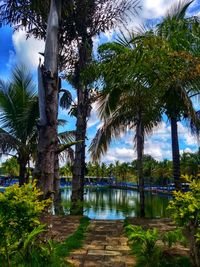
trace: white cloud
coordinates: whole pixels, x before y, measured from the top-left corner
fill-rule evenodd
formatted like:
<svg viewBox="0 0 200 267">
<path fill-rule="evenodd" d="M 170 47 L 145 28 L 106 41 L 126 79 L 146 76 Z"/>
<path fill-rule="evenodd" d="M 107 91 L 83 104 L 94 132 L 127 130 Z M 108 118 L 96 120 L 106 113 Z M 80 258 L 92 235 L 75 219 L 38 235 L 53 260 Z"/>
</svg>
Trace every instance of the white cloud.
<svg viewBox="0 0 200 267">
<path fill-rule="evenodd" d="M 159 127 L 155 128 L 152 135 L 146 137 L 144 147 L 144 153 L 150 155 L 156 159 L 156 160 L 160 161 L 166 158 L 171 159 L 172 157 L 171 142 L 171 130 L 170 125 L 165 122 L 162 122 Z M 135 131 L 131 130 L 119 140 L 114 142 L 113 143 L 112 147 L 108 149 L 108 151 L 105 156 L 102 157 L 102 161 L 107 162 L 113 162 L 118 160 L 121 162 L 133 161 L 136 157 L 136 152 L 134 148 L 134 144 L 133 142 L 134 136 L 134 132 Z M 197 150 L 198 144 L 196 136 L 191 135 L 190 130 L 186 126 L 179 122 L 178 127 L 179 141 L 180 147 L 185 147 L 184 149 L 180 149 L 180 153 L 187 152 L 193 152 Z"/>
<path fill-rule="evenodd" d="M 9 159 L 12 157 L 8 155 L 4 155 L 4 154 L 0 156 L 0 165 L 8 159 Z"/>
<path fill-rule="evenodd" d="M 163 0 L 143 0 L 142 7 L 143 5 L 143 17 L 147 19 L 151 19 L 160 17 L 165 15 L 167 11 L 171 6 L 173 4 L 179 2 L 179 0 L 167 0 L 169 1 Z"/>
<path fill-rule="evenodd" d="M 196 151 L 191 149 L 192 148 L 187 147 L 184 149 L 180 150 L 180 154 L 187 153 L 193 153 Z"/>
<path fill-rule="evenodd" d="M 88 129 L 98 124 L 99 124 L 100 121 L 98 117 L 97 112 L 98 105 L 96 102 L 92 104 L 92 109 L 87 125 Z"/>
<path fill-rule="evenodd" d="M 122 148 L 116 147 L 114 148 L 110 148 L 104 157 L 103 155 L 101 159 L 104 162 L 114 162 L 118 160 L 121 162 L 126 162 L 134 160 L 136 158 L 136 154 L 133 148 Z"/>
<path fill-rule="evenodd" d="M 14 52 L 10 52 L 9 66 L 18 63 L 26 64 L 30 69 L 36 69 L 39 63 L 39 58 L 43 57 L 38 53 L 40 52 L 44 52 L 44 42 L 40 40 L 36 40 L 35 38 L 31 37 L 27 39 L 26 38 L 26 32 L 21 30 L 16 32 L 15 32 L 12 37 L 13 45 L 15 50 L 15 54 Z"/>
<path fill-rule="evenodd" d="M 138 12 L 128 24 L 127 27 L 130 30 L 135 30 L 137 31 L 141 26 L 145 24 L 147 20 L 158 19 L 164 16 L 172 5 L 179 2 L 179 0 L 167 0 L 169 1 L 163 0 L 144 0 L 140 1 L 141 8 Z"/>
</svg>

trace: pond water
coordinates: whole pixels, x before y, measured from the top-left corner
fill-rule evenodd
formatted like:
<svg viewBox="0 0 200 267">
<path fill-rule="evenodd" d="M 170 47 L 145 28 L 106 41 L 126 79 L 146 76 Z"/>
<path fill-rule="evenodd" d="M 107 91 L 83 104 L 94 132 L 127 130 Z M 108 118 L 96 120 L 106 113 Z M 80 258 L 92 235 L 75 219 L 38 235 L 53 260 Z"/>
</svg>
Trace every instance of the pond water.
<svg viewBox="0 0 200 267">
<path fill-rule="evenodd" d="M 118 189 L 104 188 L 97 188 L 85 188 L 84 200 L 84 215 L 85 215 L 92 219 L 109 219 L 107 220 L 123 219 L 128 216 L 135 217 L 139 217 L 139 195 L 137 191 L 129 190 Z M 150 193 L 146 193 L 145 206 L 146 217 L 150 218 L 154 218 L 167 217 L 167 213 L 166 208 L 171 197 L 164 195 L 154 195 Z M 69 214 L 70 205 L 71 189 L 67 188 L 62 190 L 62 200 L 65 214 Z"/>
</svg>

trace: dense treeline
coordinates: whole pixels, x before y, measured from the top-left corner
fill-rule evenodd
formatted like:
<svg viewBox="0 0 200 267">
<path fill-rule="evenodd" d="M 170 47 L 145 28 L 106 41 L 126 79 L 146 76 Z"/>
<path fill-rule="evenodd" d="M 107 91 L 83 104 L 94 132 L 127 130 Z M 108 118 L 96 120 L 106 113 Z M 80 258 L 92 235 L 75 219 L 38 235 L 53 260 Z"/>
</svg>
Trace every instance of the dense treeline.
<svg viewBox="0 0 200 267">
<path fill-rule="evenodd" d="M 118 161 L 109 164 L 105 163 L 94 163 L 90 162 L 90 161 L 86 163 L 86 176 L 91 176 L 99 178 L 104 177 L 115 177 L 117 181 L 126 181 L 133 182 L 137 183 L 137 160 L 130 162 L 125 162 L 121 163 Z M 143 173 L 145 179 L 145 183 L 150 184 L 156 184 L 165 185 L 173 182 L 173 164 L 171 160 L 167 160 L 159 161 L 155 160 L 152 156 L 148 155 L 144 155 L 143 162 L 143 166 L 144 170 Z M 186 175 L 194 177 L 198 177 L 200 170 L 200 150 L 194 153 L 184 152 L 181 156 L 180 162 L 181 164 L 181 175 Z M 60 176 L 72 176 L 72 167 L 70 163 L 68 163 L 60 168 Z"/>
<path fill-rule="evenodd" d="M 113 163 L 94 163 L 90 161 L 86 163 L 86 176 L 91 176 L 99 178 L 106 177 L 115 177 L 117 181 L 124 181 L 133 182 L 137 183 L 137 160 L 133 160 L 132 162 L 122 162 L 116 161 Z M 162 161 L 158 161 L 149 155 L 144 155 L 144 173 L 145 183 L 150 184 L 156 184 L 165 185 L 173 182 L 173 161 L 165 159 Z M 181 156 L 180 162 L 181 166 L 181 175 L 186 175 L 194 177 L 198 177 L 200 174 L 200 150 L 196 151 L 198 152 L 192 153 L 188 152 L 184 152 Z M 1 165 L 0 170 L 1 175 L 6 175 L 12 177 L 19 176 L 19 164 L 17 163 L 17 159 L 14 157 L 7 160 Z M 59 169 L 60 177 L 67 176 L 72 176 L 72 163 L 68 162 Z M 27 167 L 27 173 L 31 176 L 31 169 Z"/>
</svg>

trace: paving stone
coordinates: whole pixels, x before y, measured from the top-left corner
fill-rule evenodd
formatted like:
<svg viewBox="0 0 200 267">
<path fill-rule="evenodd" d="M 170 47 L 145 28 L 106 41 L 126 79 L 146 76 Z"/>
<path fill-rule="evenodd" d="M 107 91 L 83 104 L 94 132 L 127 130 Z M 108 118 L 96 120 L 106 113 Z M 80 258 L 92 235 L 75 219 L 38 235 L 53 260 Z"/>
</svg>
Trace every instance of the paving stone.
<svg viewBox="0 0 200 267">
<path fill-rule="evenodd" d="M 89 244 L 91 245 L 86 245 L 85 244 L 84 249 L 89 250 L 101 250 L 105 249 L 106 245 L 99 244 L 95 245 L 93 244 Z"/>
<path fill-rule="evenodd" d="M 69 258 L 74 266 L 95 267 L 126 267 L 135 266 L 136 264 L 135 258 L 131 254 L 130 256 L 131 251 L 127 244 L 127 238 L 123 234 L 123 222 L 119 221 L 98 221 L 92 220 L 85 239 L 83 248 L 72 252 Z"/>
<path fill-rule="evenodd" d="M 105 258 L 105 256 L 101 255 L 90 255 L 86 254 L 88 255 L 84 256 L 84 260 L 87 261 L 93 261 L 94 262 L 99 261 L 103 262 Z"/>
<path fill-rule="evenodd" d="M 83 266 L 86 267 L 102 267 L 103 265 L 102 266 L 102 261 L 94 261 L 96 262 L 87 260 L 85 262 L 84 260 Z"/>
<path fill-rule="evenodd" d="M 130 248 L 127 246 L 106 246 L 106 248 L 104 249 L 109 250 L 124 251 L 130 251 Z"/>
<path fill-rule="evenodd" d="M 87 254 L 87 250 L 85 248 L 83 249 L 79 249 L 71 252 L 71 255 L 76 255 L 77 254 L 82 255 Z"/>
<path fill-rule="evenodd" d="M 71 253 L 69 258 L 73 260 L 73 259 L 76 259 L 76 260 L 82 260 L 84 256 L 84 254 L 77 254 L 77 253 L 76 254 L 73 252 L 73 253 Z M 74 254 L 73 253 L 74 253 Z"/>
<path fill-rule="evenodd" d="M 100 255 L 115 256 L 122 255 L 121 252 L 117 251 L 102 250 L 88 250 L 88 255 Z"/>
<path fill-rule="evenodd" d="M 71 264 L 75 267 L 80 267 L 84 266 L 84 262 L 81 260 L 67 259 L 67 262 Z"/>
<path fill-rule="evenodd" d="M 106 246 L 110 244 L 106 241 L 94 240 L 90 243 L 88 244 L 95 245 L 101 245 Z"/>
</svg>

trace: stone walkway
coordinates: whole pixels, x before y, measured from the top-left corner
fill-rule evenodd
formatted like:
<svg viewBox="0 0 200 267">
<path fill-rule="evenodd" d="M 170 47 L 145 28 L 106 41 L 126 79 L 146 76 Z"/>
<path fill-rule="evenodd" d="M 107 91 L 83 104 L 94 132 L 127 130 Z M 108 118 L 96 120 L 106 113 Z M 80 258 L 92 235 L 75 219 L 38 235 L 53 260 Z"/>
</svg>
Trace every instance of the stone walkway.
<svg viewBox="0 0 200 267">
<path fill-rule="evenodd" d="M 69 262 L 74 266 L 87 267 L 131 267 L 135 266 L 135 258 L 131 254 L 130 249 L 127 244 L 127 238 L 123 234 L 123 221 L 115 221 L 97 220 L 92 220 L 87 233 L 83 248 L 79 250 L 72 252 L 67 260 Z"/>
</svg>

